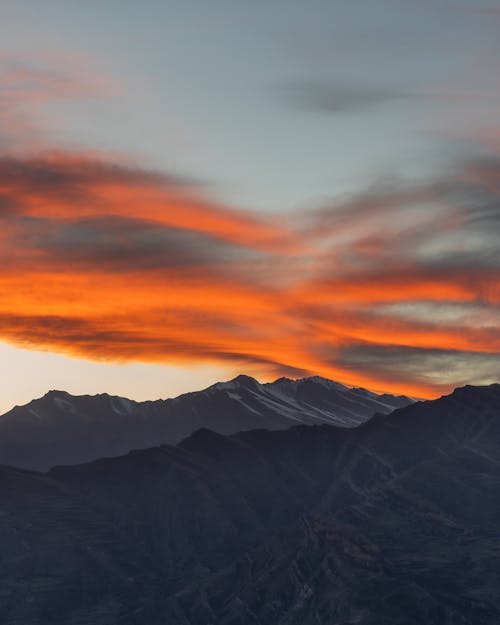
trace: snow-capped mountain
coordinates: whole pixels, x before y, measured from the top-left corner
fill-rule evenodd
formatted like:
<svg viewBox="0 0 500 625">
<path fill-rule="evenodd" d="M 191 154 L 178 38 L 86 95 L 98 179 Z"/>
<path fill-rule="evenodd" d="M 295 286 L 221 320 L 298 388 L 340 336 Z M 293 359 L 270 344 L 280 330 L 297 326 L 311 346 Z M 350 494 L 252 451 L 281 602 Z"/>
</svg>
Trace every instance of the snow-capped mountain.
<svg viewBox="0 0 500 625">
<path fill-rule="evenodd" d="M 17 407 L 0 417 L 0 463 L 26 468 L 44 470 L 59 464 L 75 464 L 106 456 L 117 456 L 133 449 L 145 448 L 165 443 L 175 444 L 202 426 L 222 434 L 261 428 L 275 430 L 299 424 L 328 424 L 345 427 L 355 427 L 377 413 L 387 413 L 412 402 L 405 396 L 379 395 L 361 388 L 350 388 L 322 377 L 312 377 L 296 380 L 281 378 L 271 383 L 261 384 L 251 377 L 240 375 L 232 380 L 215 384 L 202 391 L 185 394 L 173 399 L 139 402 L 104 394 L 92 396 L 74 396 L 62 391 L 49 391 L 46 395 L 23 406 Z"/>
</svg>

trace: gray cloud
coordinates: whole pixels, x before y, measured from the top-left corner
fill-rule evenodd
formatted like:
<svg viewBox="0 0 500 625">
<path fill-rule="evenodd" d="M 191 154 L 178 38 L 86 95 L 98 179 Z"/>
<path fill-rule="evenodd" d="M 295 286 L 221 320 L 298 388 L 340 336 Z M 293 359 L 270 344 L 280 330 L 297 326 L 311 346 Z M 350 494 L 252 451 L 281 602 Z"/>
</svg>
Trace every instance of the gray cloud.
<svg viewBox="0 0 500 625">
<path fill-rule="evenodd" d="M 193 181 L 180 176 L 170 175 L 140 168 L 99 160 L 84 158 L 62 161 L 56 156 L 52 158 L 44 157 L 24 159 L 7 156 L 0 157 L 0 187 L 8 186 L 28 189 L 32 192 L 42 192 L 50 195 L 73 199 L 87 195 L 89 185 L 111 184 L 150 185 L 164 184 L 174 186 L 192 185 Z"/>
<path fill-rule="evenodd" d="M 303 109 L 331 113 L 352 113 L 376 107 L 382 104 L 423 97 L 416 92 L 395 86 L 385 85 L 373 85 L 344 81 L 330 82 L 298 81 L 289 84 L 282 90 L 290 102 Z"/>
<path fill-rule="evenodd" d="M 415 348 L 400 346 L 374 345 L 361 344 L 350 346 L 342 350 L 336 359 L 336 364 L 340 363 L 347 368 L 377 373 L 383 371 L 389 372 L 393 378 L 407 379 L 410 375 L 415 381 L 445 386 L 453 385 L 457 386 L 465 384 L 489 384 L 498 381 L 498 374 L 500 370 L 500 353 L 484 353 Z"/>
<path fill-rule="evenodd" d="M 421 272 L 434 271 L 440 273 L 460 273 L 465 276 L 477 269 L 497 271 L 500 266 L 500 159 L 487 159 L 477 158 L 461 165 L 455 170 L 433 181 L 417 184 L 400 180 L 375 186 L 356 196 L 309 213 L 304 221 L 311 236 L 324 240 L 326 250 L 331 249 L 336 273 L 339 268 L 338 258 L 342 257 L 344 267 L 352 266 L 357 271 L 364 266 L 373 271 L 410 271 L 418 267 Z"/>
<path fill-rule="evenodd" d="M 223 267 L 218 269 L 224 274 L 225 263 L 233 263 L 254 258 L 254 254 L 247 250 L 223 241 L 215 239 L 198 232 L 160 225 L 143 220 L 113 216 L 78 219 L 72 221 L 29 217 L 20 217 L 10 223 L 16 227 L 9 239 L 9 248 L 5 250 L 8 257 L 15 251 L 18 261 L 22 259 L 24 249 L 27 254 L 26 261 L 31 264 L 33 251 L 37 253 L 45 269 L 52 264 L 58 266 L 64 265 L 67 270 L 82 269 L 99 272 L 105 270 L 114 272 L 175 268 L 203 267 L 207 271 L 211 265 Z"/>
</svg>

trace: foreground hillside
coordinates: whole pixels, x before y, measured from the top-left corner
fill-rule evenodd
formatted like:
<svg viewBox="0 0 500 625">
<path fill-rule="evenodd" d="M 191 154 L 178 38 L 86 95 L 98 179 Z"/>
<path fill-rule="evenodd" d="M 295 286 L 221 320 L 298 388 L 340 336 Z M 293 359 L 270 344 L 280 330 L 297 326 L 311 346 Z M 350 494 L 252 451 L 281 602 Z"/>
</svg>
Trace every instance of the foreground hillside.
<svg viewBox="0 0 500 625">
<path fill-rule="evenodd" d="M 5 467 L 0 470 L 0 623 L 7 625 L 136 625 L 350 625 L 492 625 L 500 622 L 500 549 L 498 538 L 500 511 L 500 384 L 487 387 L 464 387 L 437 401 L 416 403 L 352 429 L 323 425 L 270 432 L 262 430 L 227 436 L 200 429 L 176 446 L 163 446 L 78 466 L 56 468 L 44 475 Z"/>
<path fill-rule="evenodd" d="M 13 409 L 0 418 L 0 463 L 35 470 L 46 470 L 58 464 L 78 464 L 102 457 L 122 455 L 133 449 L 147 448 L 164 443 L 175 444 L 196 430 L 204 427 L 223 434 L 259 428 L 284 429 L 300 423 L 308 425 L 326 423 L 347 427 L 357 426 L 377 413 L 388 413 L 396 408 L 412 403 L 408 397 L 385 394 L 379 395 L 361 388 L 350 388 L 336 382 L 318 377 L 295 380 L 282 378 L 272 383 L 262 384 L 247 376 L 239 376 L 228 382 L 218 383 L 202 391 L 185 394 L 173 399 L 142 402 L 107 395 L 85 396 L 73 396 L 61 391 L 51 391 L 41 398 Z"/>
</svg>

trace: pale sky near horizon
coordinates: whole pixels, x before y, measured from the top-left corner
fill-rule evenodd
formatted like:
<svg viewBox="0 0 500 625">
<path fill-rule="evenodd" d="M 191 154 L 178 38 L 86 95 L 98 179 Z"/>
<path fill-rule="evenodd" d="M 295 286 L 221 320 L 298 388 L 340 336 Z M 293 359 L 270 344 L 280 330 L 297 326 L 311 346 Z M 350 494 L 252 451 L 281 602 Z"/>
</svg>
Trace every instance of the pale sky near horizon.
<svg viewBox="0 0 500 625">
<path fill-rule="evenodd" d="M 57 387 L 76 393 L 108 392 L 140 399 L 172 396 L 242 372 L 266 379 L 290 368 L 290 374 L 317 373 L 382 390 L 437 393 L 456 384 L 489 382 L 499 378 L 499 328 L 497 212 L 491 217 L 499 199 L 500 101 L 500 3 L 461 2 L 274 0 L 248 2 L 224 0 L 118 1 L 6 0 L 0 3 L 0 151 L 8 163 L 0 173 L 0 191 L 5 195 L 6 237 L 0 295 L 9 289 L 21 293 L 0 308 L 0 412 Z M 173 290 L 143 316 L 136 303 L 145 294 L 134 286 L 130 314 L 122 311 L 124 247 L 131 280 L 158 270 L 158 249 L 170 272 L 194 262 L 177 230 L 153 234 L 127 230 L 142 220 L 158 220 L 134 199 L 139 175 L 142 194 L 169 193 L 168 206 L 194 193 L 206 209 L 231 220 L 230 233 L 199 224 L 206 218 L 196 212 L 187 226 L 178 216 L 167 225 L 210 237 L 193 245 L 200 270 L 196 289 L 183 292 L 194 277 L 155 282 L 152 291 Z M 356 197 L 411 206 L 410 212 L 363 218 L 363 233 L 357 221 L 331 244 L 335 257 L 312 234 L 323 229 L 302 224 L 325 209 L 350 210 L 345 222 L 361 212 Z M 72 200 L 90 180 L 76 177 L 74 159 L 81 156 L 108 174 L 107 162 L 128 168 L 113 180 L 114 205 L 104 204 L 102 187 L 92 213 Z M 359 269 L 381 271 L 381 289 L 394 289 L 394 299 L 349 294 L 335 299 L 330 310 L 310 310 L 330 287 L 337 294 L 355 279 L 363 281 L 363 293 L 372 292 Z M 56 184 L 67 174 L 74 188 L 63 188 L 64 209 L 55 214 L 37 179 L 24 183 L 47 154 L 65 154 L 49 167 Z M 89 288 L 89 299 L 78 303 L 65 285 L 58 305 L 43 287 L 71 272 Z M 436 201 L 457 211 L 415 234 L 413 208 Z M 299 244 L 287 232 L 278 259 L 266 240 L 269 220 L 301 232 Z M 391 241 L 409 237 L 396 256 L 387 258 L 387 243 L 380 238 L 384 218 L 392 225 L 399 219 L 404 222 Z M 92 328 L 57 330 L 56 320 L 92 323 Z M 11 189 L 12 162 L 29 169 Z M 109 338 L 109 320 L 122 314 L 119 337 Z M 86 236 L 103 242 L 92 265 Z M 230 282 L 223 310 L 216 306 L 221 282 Z M 89 220 L 103 217 L 107 229 L 96 235 Z M 116 288 L 116 302 L 101 310 L 101 299 Z M 202 316 L 196 293 L 212 302 Z M 155 315 L 172 307 L 174 317 L 162 322 Z M 149 347 L 152 335 L 166 346 L 160 352 Z M 254 215 L 260 231 L 247 240 Z M 442 283 L 423 289 L 424 275 Z M 109 259 L 112 244 L 114 266 L 97 273 Z M 188 328 L 177 326 L 187 316 L 194 316 Z M 164 337 L 162 323 L 178 328 Z M 52 233 L 64 227 L 64 243 Z M 140 340 L 134 335 L 134 325 L 143 326 Z M 220 239 L 236 247 L 219 250 Z M 301 285 L 287 283 L 297 272 Z M 222 273 L 221 266 L 231 267 L 231 276 Z M 383 327 L 392 332 L 382 342 Z M 468 174 L 481 169 L 480 179 Z M 285 307 L 282 284 L 287 284 Z"/>
</svg>

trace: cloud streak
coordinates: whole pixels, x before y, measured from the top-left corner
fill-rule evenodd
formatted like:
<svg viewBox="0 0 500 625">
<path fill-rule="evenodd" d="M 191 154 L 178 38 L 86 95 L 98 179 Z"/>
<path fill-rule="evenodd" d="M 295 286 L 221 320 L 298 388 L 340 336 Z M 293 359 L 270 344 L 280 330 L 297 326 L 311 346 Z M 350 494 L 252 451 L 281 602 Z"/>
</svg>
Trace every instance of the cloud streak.
<svg viewBox="0 0 500 625">
<path fill-rule="evenodd" d="M 223 205 L 203 195 L 200 188 L 183 180 L 91 154 L 52 152 L 29 157 L 4 156 L 0 161 L 0 338 L 15 344 L 98 360 L 161 362 L 169 363 L 228 362 L 269 375 L 292 371 L 330 376 L 348 384 L 431 397 L 458 383 L 477 379 L 489 380 L 497 369 L 500 349 L 500 241 L 496 228 L 500 198 L 500 161 L 476 161 L 441 179 L 422 186 L 397 185 L 371 189 L 354 198 L 301 215 L 297 213 L 268 218 Z M 447 376 L 439 374 L 442 363 L 452 363 L 456 357 L 461 366 L 450 366 Z"/>
<path fill-rule="evenodd" d="M 346 81 L 334 81 L 328 82 L 316 81 L 298 81 L 288 85 L 284 90 L 289 101 L 301 109 L 334 114 L 341 114 L 354 113 L 377 107 L 381 105 L 425 97 L 430 97 L 410 90 L 388 85 L 365 84 Z"/>
<path fill-rule="evenodd" d="M 75 59 L 69 61 L 67 53 L 63 58 L 57 58 L 58 72 L 53 69 L 54 59 L 39 52 L 38 62 L 25 64 L 0 53 L 0 150 L 19 153 L 40 149 L 47 145 L 47 133 L 43 119 L 46 105 L 51 103 L 84 99 L 92 99 L 104 93 L 110 93 L 114 86 L 96 73 L 92 72 Z"/>
<path fill-rule="evenodd" d="M 71 221 L 77 216 L 81 219 L 99 218 L 103 216 L 142 220 L 160 226 L 196 231 L 227 241 L 251 247 L 275 248 L 294 246 L 294 237 L 268 220 L 257 218 L 249 213 L 237 212 L 200 197 L 196 189 L 185 185 L 182 180 L 118 163 L 111 163 L 95 157 L 57 152 L 34 158 L 0 157 L 0 198 L 11 207 L 18 207 L 21 215 L 63 221 Z"/>
</svg>

